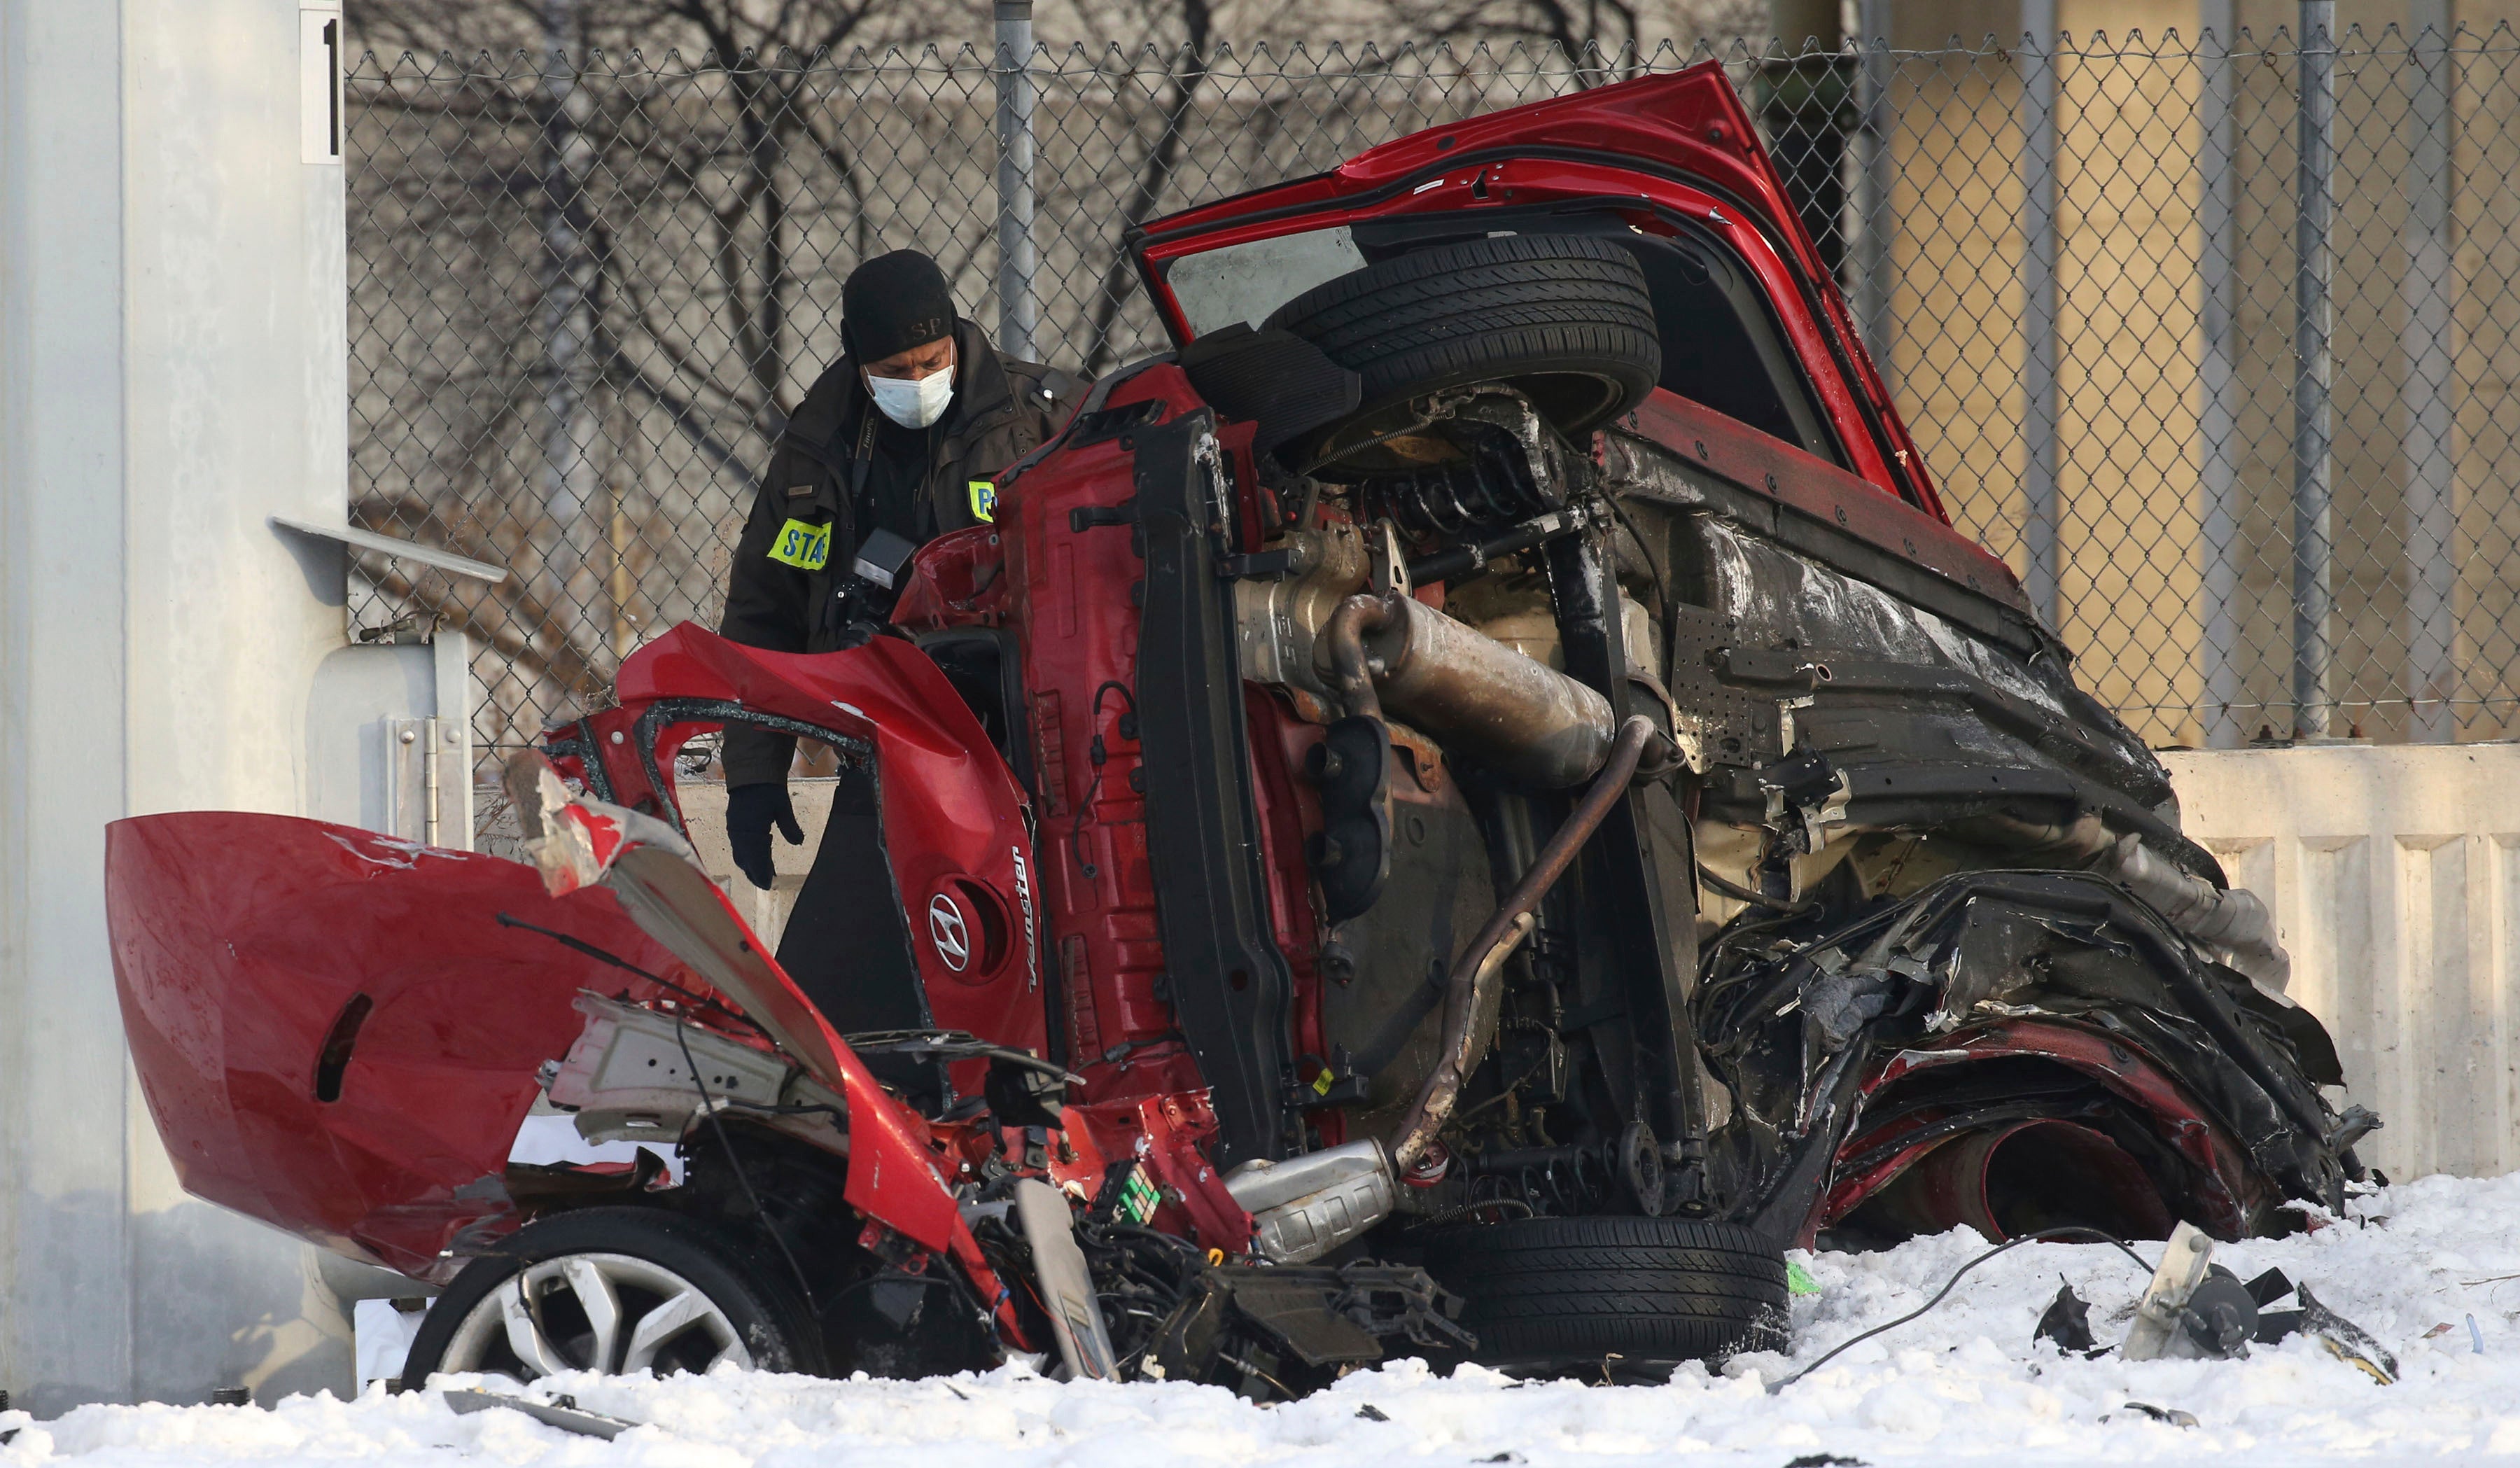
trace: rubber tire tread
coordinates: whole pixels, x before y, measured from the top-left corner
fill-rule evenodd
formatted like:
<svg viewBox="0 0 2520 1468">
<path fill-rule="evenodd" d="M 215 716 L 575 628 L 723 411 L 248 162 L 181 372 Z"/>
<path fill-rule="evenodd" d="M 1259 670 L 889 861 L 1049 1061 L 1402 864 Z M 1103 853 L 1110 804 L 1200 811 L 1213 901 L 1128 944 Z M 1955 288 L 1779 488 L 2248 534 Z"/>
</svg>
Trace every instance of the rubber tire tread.
<svg viewBox="0 0 2520 1468">
<path fill-rule="evenodd" d="M 1543 1372 L 1589 1369 L 1614 1354 L 1631 1363 L 1718 1358 L 1734 1351 L 1777 1344 L 1789 1300 L 1782 1252 L 1750 1229 L 1723 1223 L 1644 1218 L 1529 1219 L 1448 1230 L 1427 1242 L 1428 1270 L 1466 1301 L 1462 1322 L 1480 1339 L 1472 1358 L 1493 1366 Z"/>
<path fill-rule="evenodd" d="M 1272 313 L 1266 323 L 1313 341 L 1333 361 L 1360 376 L 1367 410 L 1433 390 L 1483 381 L 1554 377 L 1591 378 L 1611 385 L 1609 399 L 1557 426 L 1577 433 L 1623 410 L 1652 387 L 1661 373 L 1661 341 L 1644 275 L 1634 256 L 1614 241 L 1585 236 L 1519 235 L 1462 242 L 1412 252 L 1346 274 L 1295 296 Z"/>
<path fill-rule="evenodd" d="M 618 1253 L 643 1258 L 677 1272 L 707 1295 L 744 1334 L 756 1369 L 822 1374 L 824 1356 L 820 1334 L 781 1272 L 786 1267 L 766 1241 L 756 1249 L 725 1230 L 657 1207 L 610 1206 L 567 1211 L 537 1220 L 466 1265 L 431 1306 L 413 1341 L 400 1378 L 406 1391 L 419 1389 L 435 1369 L 460 1323 L 482 1299 L 531 1264 L 572 1253 Z"/>
</svg>

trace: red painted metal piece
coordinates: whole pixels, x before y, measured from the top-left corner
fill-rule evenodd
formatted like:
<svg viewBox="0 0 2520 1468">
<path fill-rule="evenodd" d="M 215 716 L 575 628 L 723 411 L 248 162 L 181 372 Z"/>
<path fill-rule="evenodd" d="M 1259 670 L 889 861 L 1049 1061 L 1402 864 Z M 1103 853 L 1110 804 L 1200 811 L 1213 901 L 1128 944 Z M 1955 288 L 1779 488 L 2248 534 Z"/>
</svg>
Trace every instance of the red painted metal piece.
<svg viewBox="0 0 2520 1468">
<path fill-rule="evenodd" d="M 1068 1108 L 1072 1131 L 1081 1130 L 1102 1155 L 1115 1159 L 1134 1155 L 1146 1164 L 1163 1198 L 1152 1222 L 1155 1226 L 1234 1256 L 1249 1251 L 1252 1235 L 1251 1218 L 1234 1201 L 1208 1160 L 1208 1148 L 1218 1129 L 1203 1088 L 1173 1094 L 1148 1095 Z"/>
<path fill-rule="evenodd" d="M 549 898 L 534 868 L 486 856 L 436 850 L 348 827 L 269 815 L 204 811 L 124 820 L 108 828 L 107 905 L 123 1017 L 142 1090 L 186 1190 L 354 1257 L 442 1283 L 463 1261 L 441 1257 L 468 1225 L 492 1230 L 515 1216 L 500 1179 L 518 1127 L 538 1090 L 535 1067 L 565 1052 L 583 1025 L 570 1003 L 581 989 L 652 1001 L 663 992 L 542 938 L 497 924 L 498 912 L 574 935 L 660 974 L 680 966 L 603 891 Z M 370 1003 L 354 1034 L 339 1034 L 345 1013 L 362 995 Z"/>
<path fill-rule="evenodd" d="M 1042 855 L 1039 869 L 1073 1070 L 1086 1078 L 1076 1099 L 1086 1102 L 1198 1091 L 1204 1085 L 1159 988 L 1165 971 L 1147 847 L 1143 797 L 1131 788 L 1142 753 L 1120 725 L 1134 707 L 1141 614 L 1128 589 L 1145 574 L 1126 524 L 1072 531 L 1071 511 L 1115 508 L 1134 494 L 1131 454 L 1115 438 L 1063 450 L 1019 475 L 1001 499 L 1010 625 L 1017 635 L 1033 749 Z M 1108 408 L 1160 401 L 1156 422 L 1168 421 L 1199 403 L 1183 373 L 1166 365 L 1133 376 L 1110 393 Z M 1104 759 L 1093 762 L 1098 739 Z"/>
<path fill-rule="evenodd" d="M 1895 1054 L 1865 1080 L 1859 1095 L 1868 1098 L 1920 1070 L 2019 1056 L 2050 1060 L 2092 1080 L 2121 1099 L 2189 1165 L 2195 1184 L 2175 1209 L 2219 1238 L 2242 1237 L 2265 1189 L 2241 1145 L 2161 1065 L 2124 1039 L 2065 1020 L 2007 1019 L 1960 1030 Z M 1855 1210 L 1942 1144 L 1944 1136 L 1922 1137 L 1903 1147 L 1897 1141 L 1941 1118 L 1935 1113 L 1919 1113 L 1851 1134 L 1839 1148 L 1840 1166 L 1887 1147 L 1892 1149 L 1860 1172 L 1838 1175 L 1800 1233 L 1803 1244 Z"/>
<path fill-rule="evenodd" d="M 1219 246 L 1383 217 L 1525 206 L 1578 200 L 1638 201 L 1637 228 L 1655 231 L 1654 207 L 1680 212 L 1722 238 L 1753 272 L 1863 480 L 1949 522 L 1921 458 L 1854 328 L 1844 301 L 1721 65 L 1709 62 L 1682 71 L 1602 87 L 1425 130 L 1369 150 L 1329 172 L 1245 194 L 1154 221 L 1141 233 L 1136 250 L 1151 295 L 1176 341 L 1193 334 L 1163 278 L 1169 260 Z"/>
<path fill-rule="evenodd" d="M 1667 448 L 1749 493 L 1765 495 L 1791 512 L 1836 527 L 1892 556 L 2027 612 L 2029 604 L 2010 566 L 1937 515 L 1877 493 L 1875 486 L 1805 451 L 1658 387 L 1622 420 L 1627 428 Z"/>
<path fill-rule="evenodd" d="M 1042 991 L 1043 921 L 1023 790 L 961 696 L 931 659 L 899 638 L 879 638 L 856 649 L 818 655 L 775 653 L 730 642 L 686 623 L 645 645 L 623 664 L 616 684 L 620 705 L 586 721 L 611 779 L 615 804 L 671 801 L 672 756 L 690 737 L 718 726 L 704 717 L 669 724 L 656 732 L 655 770 L 668 788 L 656 792 L 638 752 L 640 721 L 656 705 L 685 700 L 727 701 L 817 727 L 874 749 L 883 829 L 897 891 L 911 916 L 912 947 L 936 1024 L 1036 1051 L 1048 1044 Z M 939 950 L 924 914 L 940 896 L 956 904 L 982 932 L 964 967 L 958 970 Z M 958 1089 L 976 1093 L 985 1065 L 960 1062 L 953 1076 Z"/>
<path fill-rule="evenodd" d="M 919 550 L 904 572 L 891 616 L 892 623 L 909 630 L 923 631 L 957 627 L 999 625 L 1007 615 L 1009 583 L 1005 580 L 1001 533 L 994 524 L 986 524 L 947 533 Z"/>
</svg>

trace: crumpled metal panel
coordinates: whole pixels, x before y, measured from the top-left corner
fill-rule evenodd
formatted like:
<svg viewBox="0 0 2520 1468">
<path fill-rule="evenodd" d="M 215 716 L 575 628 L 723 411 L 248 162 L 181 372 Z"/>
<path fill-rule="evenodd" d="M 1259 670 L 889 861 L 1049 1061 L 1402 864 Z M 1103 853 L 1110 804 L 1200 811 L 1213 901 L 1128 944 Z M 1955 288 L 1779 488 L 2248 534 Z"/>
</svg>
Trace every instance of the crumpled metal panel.
<svg viewBox="0 0 2520 1468">
<path fill-rule="evenodd" d="M 185 1189 L 320 1244 L 419 1277 L 443 1280 L 461 1261 L 439 1258 L 468 1224 L 493 1224 L 511 1212 L 500 1177 L 543 1061 L 563 1054 L 582 1025 L 570 1001 L 585 987 L 645 997 L 659 991 L 541 937 L 497 924 L 499 912 L 574 935 L 647 968 L 667 970 L 673 957 L 637 929 L 608 891 L 549 898 L 531 867 L 292 817 L 199 811 L 123 820 L 109 827 L 106 895 L 122 1013 L 143 1092 Z M 353 1034 L 344 1016 L 363 998 Z"/>
</svg>

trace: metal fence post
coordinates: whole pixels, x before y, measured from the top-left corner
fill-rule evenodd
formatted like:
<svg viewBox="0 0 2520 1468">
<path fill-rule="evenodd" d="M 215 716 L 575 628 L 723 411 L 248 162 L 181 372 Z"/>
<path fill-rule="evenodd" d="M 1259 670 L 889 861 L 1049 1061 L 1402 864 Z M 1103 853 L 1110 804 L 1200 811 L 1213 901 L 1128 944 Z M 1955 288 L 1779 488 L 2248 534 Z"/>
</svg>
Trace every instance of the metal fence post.
<svg viewBox="0 0 2520 1468">
<path fill-rule="evenodd" d="M 2199 390 L 2198 410 L 2200 575 L 2198 593 L 2203 737 L 2207 748 L 2236 747 L 2246 734 L 2235 707 L 2241 701 L 2239 534 L 2238 346 L 2235 322 L 2236 193 L 2234 65 L 2229 55 L 2234 31 L 2234 0 L 2205 0 L 2200 9 L 2200 77 L 2198 156 Z"/>
<path fill-rule="evenodd" d="M 541 280 L 540 327 L 543 349 L 541 492 L 553 538 L 543 563 L 554 615 L 568 636 L 594 620 L 597 587 L 597 518 L 603 479 L 594 452 L 601 430 L 597 400 L 596 294 L 600 282 L 595 254 L 588 245 L 584 183 L 595 161 L 595 146 L 588 134 L 594 104 L 570 56 L 579 43 L 576 0 L 543 0 L 546 95 L 542 122 Z"/>
<path fill-rule="evenodd" d="M 2404 510 L 2407 550 L 2407 691 L 2410 702 L 2409 738 L 2419 742 L 2450 742 L 2455 736 L 2455 603 L 2452 367 L 2451 108 L 2450 7 L 2446 0 L 2416 0 L 2411 9 L 2409 145 L 2405 250 L 2402 404 L 2407 461 Z"/>
<path fill-rule="evenodd" d="M 2334 0 L 2300 0 L 2296 263 L 2293 507 L 2293 692 L 2296 738 L 2319 739 L 2331 735 L 2334 707 L 2331 680 L 2332 555 L 2332 250 L 2330 238 L 2334 158 Z"/>
<path fill-rule="evenodd" d="M 2052 627 L 2061 624 L 2059 539 L 2056 269 L 2057 265 L 2056 171 L 2057 153 L 2054 0 L 2022 0 L 2020 15 L 2025 37 L 2022 49 L 2021 253 L 2023 365 L 2022 369 L 2024 467 L 2022 485 L 2024 514 L 2025 589 L 2033 606 Z"/>
<path fill-rule="evenodd" d="M 1855 305 L 1858 327 L 1886 383 L 1896 395 L 1893 306 L 1895 216 L 1892 211 L 1892 193 L 1897 163 L 1890 143 L 1895 118 L 1889 101 L 1894 67 L 1890 51 L 1888 0 L 1860 0 L 1858 36 L 1860 124 L 1856 138 L 1859 169 L 1856 194 L 1856 238 Z"/>
<path fill-rule="evenodd" d="M 1033 232 L 1036 199 L 1034 181 L 1035 148 L 1034 130 L 1035 89 L 1030 67 L 1034 47 L 1031 0 L 995 0 L 996 132 L 1000 152 L 997 165 L 1000 321 L 997 345 L 1004 354 L 1033 361 L 1038 306 L 1035 290 L 1038 251 Z"/>
</svg>

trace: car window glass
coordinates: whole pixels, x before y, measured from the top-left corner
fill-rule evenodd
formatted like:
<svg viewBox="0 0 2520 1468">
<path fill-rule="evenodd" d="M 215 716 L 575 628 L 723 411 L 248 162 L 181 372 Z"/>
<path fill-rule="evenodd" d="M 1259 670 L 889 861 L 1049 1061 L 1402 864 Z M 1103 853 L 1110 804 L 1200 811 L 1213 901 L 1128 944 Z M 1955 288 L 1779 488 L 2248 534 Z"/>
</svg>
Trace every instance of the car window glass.
<svg viewBox="0 0 2520 1468">
<path fill-rule="evenodd" d="M 1166 268 L 1165 279 L 1194 337 L 1239 322 L 1257 327 L 1277 306 L 1300 293 L 1366 265 L 1349 228 L 1341 226 L 1248 242 L 1177 258 Z"/>
</svg>

